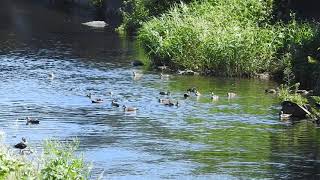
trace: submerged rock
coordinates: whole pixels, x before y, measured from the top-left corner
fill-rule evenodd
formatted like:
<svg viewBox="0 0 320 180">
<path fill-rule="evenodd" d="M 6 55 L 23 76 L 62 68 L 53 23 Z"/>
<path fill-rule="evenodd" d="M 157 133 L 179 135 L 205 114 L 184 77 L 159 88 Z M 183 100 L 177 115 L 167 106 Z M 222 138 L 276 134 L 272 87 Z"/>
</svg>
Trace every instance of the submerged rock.
<svg viewBox="0 0 320 180">
<path fill-rule="evenodd" d="M 142 66 L 145 64 L 140 60 L 135 60 L 131 62 L 131 65 L 134 66 Z"/>
<path fill-rule="evenodd" d="M 103 27 L 108 26 L 106 25 L 108 24 L 103 21 L 89 21 L 91 22 L 86 22 L 81 24 L 84 25 L 91 27 L 100 28 L 105 28 Z"/>
</svg>

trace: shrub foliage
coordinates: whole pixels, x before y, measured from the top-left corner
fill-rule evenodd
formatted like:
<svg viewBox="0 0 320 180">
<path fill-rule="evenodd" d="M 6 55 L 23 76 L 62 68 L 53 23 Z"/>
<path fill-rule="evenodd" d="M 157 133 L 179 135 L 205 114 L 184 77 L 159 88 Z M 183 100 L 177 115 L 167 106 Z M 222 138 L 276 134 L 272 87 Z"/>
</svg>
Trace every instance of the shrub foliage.
<svg viewBox="0 0 320 180">
<path fill-rule="evenodd" d="M 272 23 L 273 0 L 262 1 L 258 0 L 207 0 L 209 1 L 195 2 L 188 5 L 182 3 L 173 7 L 166 13 L 159 17 L 153 18 L 149 21 L 145 22 L 139 32 L 139 39 L 153 61 L 156 65 L 165 64 L 170 66 L 174 69 L 190 69 L 222 76 L 251 76 L 257 73 L 282 71 L 286 65 L 286 61 L 287 53 L 293 54 L 301 46 L 315 36 L 316 32 L 316 28 L 306 23 L 298 23 L 294 19 L 286 24 L 280 22 Z"/>
</svg>

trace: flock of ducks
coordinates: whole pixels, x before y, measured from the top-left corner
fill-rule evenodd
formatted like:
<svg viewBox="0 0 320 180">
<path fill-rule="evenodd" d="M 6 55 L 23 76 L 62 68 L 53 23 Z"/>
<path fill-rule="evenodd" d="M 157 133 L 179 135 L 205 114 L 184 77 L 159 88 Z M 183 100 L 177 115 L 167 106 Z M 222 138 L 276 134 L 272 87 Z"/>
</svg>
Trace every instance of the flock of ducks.
<svg viewBox="0 0 320 180">
<path fill-rule="evenodd" d="M 125 105 L 121 106 L 119 102 L 115 99 L 114 98 L 111 102 L 111 106 L 114 107 L 122 107 L 123 111 L 126 112 L 135 112 L 139 109 L 138 108 Z M 159 103 L 166 106 L 174 106 L 178 107 L 180 104 L 178 100 L 174 100 L 169 98 L 159 98 Z M 198 97 L 202 95 L 196 87 L 193 87 L 186 90 L 186 93 L 183 94 L 183 98 L 186 99 L 192 96 Z M 105 103 L 104 99 L 100 98 L 94 98 L 93 94 L 90 93 L 86 95 L 91 101 L 91 103 L 96 104 Z M 15 145 L 14 146 L 14 147 L 22 150 L 26 148 L 27 148 L 27 142 L 25 138 L 23 137 L 19 143 Z M 30 117 L 26 117 L 24 120 L 26 121 L 26 125 L 33 124 L 38 124 L 41 122 L 37 119 L 34 119 Z M 143 74 L 134 71 L 132 75 L 133 75 L 133 79 L 136 80 L 141 78 Z M 237 96 L 237 94 L 232 92 L 228 92 L 227 95 L 228 99 L 233 98 Z M 167 96 L 168 96 L 172 94 L 168 91 L 163 91 L 159 92 L 160 95 Z M 214 94 L 212 91 L 211 95 L 211 99 L 214 100 L 218 100 L 219 96 Z M 48 74 L 48 78 L 52 81 L 55 77 L 55 76 L 52 72 Z M 171 76 L 167 74 L 160 73 L 160 77 L 163 78 L 168 78 Z M 113 95 L 112 91 L 107 93 L 112 96 Z"/>
<path fill-rule="evenodd" d="M 117 100 L 113 99 L 111 102 L 111 106 L 113 107 L 122 107 L 122 108 L 124 112 L 135 112 L 139 109 L 135 107 L 130 107 L 126 105 L 122 105 L 122 106 L 120 104 Z M 183 94 L 183 98 L 186 99 L 192 96 L 198 97 L 202 95 L 196 87 L 192 87 L 192 88 L 187 89 L 185 93 Z M 180 104 L 178 100 L 174 100 L 169 98 L 159 98 L 159 103 L 166 106 L 174 106 L 178 107 Z M 89 94 L 85 95 L 90 99 L 92 103 L 97 104 L 106 102 L 101 98 L 94 98 L 92 94 L 90 92 Z M 19 143 L 13 146 L 16 148 L 21 149 L 21 150 L 26 148 L 27 146 L 27 142 L 25 138 L 23 136 L 20 143 Z M 38 124 L 41 122 L 37 119 L 33 119 L 27 116 L 24 120 L 26 121 L 26 125 L 33 124 Z M 282 110 L 279 114 L 280 119 L 283 120 L 290 119 L 291 115 L 292 114 L 284 114 Z M 141 78 L 143 74 L 134 71 L 132 75 L 133 75 L 133 79 L 136 80 Z M 234 98 L 238 95 L 237 94 L 232 92 L 228 92 L 227 94 L 227 98 L 230 99 Z M 219 100 L 219 96 L 211 92 L 211 96 L 210 98 L 214 101 Z M 168 91 L 160 91 L 159 94 L 165 96 L 169 96 L 172 94 Z M 265 92 L 268 93 L 277 93 L 278 89 L 266 89 Z M 55 78 L 55 76 L 52 72 L 48 74 L 48 78 L 51 80 Z M 160 73 L 160 77 L 163 78 L 168 78 L 171 76 L 167 74 Z M 108 95 L 113 95 L 113 93 L 108 91 Z"/>
<path fill-rule="evenodd" d="M 169 98 L 161 98 L 157 101 L 161 104 L 167 106 L 174 106 L 178 107 L 180 104 L 178 100 L 174 100 Z M 126 112 L 134 112 L 138 110 L 138 108 L 133 107 L 129 107 L 125 105 L 121 106 L 119 102 L 118 102 L 114 98 L 111 102 L 111 106 L 116 107 L 122 107 L 123 111 Z M 192 96 L 199 97 L 202 95 L 196 87 L 193 87 L 186 90 L 186 93 L 183 94 L 184 99 L 186 99 Z M 94 96 L 90 93 L 86 95 L 91 101 L 91 102 L 96 104 L 105 102 L 103 99 L 99 98 L 94 98 Z M 144 74 L 134 71 L 132 74 L 134 80 L 136 80 L 140 79 L 143 75 Z M 227 95 L 228 99 L 234 98 L 238 95 L 237 94 L 232 92 L 228 92 Z M 160 91 L 159 94 L 165 96 L 169 96 L 172 94 L 168 91 Z M 215 101 L 219 99 L 219 95 L 215 95 L 212 91 L 211 95 L 211 99 Z M 160 73 L 160 78 L 169 78 L 170 76 L 171 75 L 167 74 Z M 109 96 L 114 94 L 112 92 L 108 92 Z"/>
<path fill-rule="evenodd" d="M 23 137 L 22 136 L 21 142 L 18 143 L 13 146 L 16 148 L 22 150 L 26 148 L 27 148 L 27 142 L 25 138 Z M 30 117 L 26 117 L 25 119 L 22 119 L 26 121 L 26 125 L 34 124 L 38 124 L 41 122 L 37 119 L 34 119 Z M 24 153 L 23 151 L 22 153 Z"/>
</svg>

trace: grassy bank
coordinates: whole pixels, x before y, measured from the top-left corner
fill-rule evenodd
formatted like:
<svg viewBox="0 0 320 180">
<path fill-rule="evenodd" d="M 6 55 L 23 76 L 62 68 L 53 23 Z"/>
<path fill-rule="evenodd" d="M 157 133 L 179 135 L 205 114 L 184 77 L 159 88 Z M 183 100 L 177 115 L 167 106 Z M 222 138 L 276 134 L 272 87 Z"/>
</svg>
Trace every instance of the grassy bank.
<svg viewBox="0 0 320 180">
<path fill-rule="evenodd" d="M 55 179 L 72 180 L 76 179 L 81 180 L 89 179 L 89 170 L 87 166 L 84 162 L 83 158 L 79 157 L 75 155 L 75 151 L 78 146 L 78 141 L 74 141 L 70 143 L 64 144 L 54 140 L 50 140 L 46 142 L 45 140 L 43 153 L 40 155 L 35 153 L 30 155 L 20 155 L 15 151 L 2 143 L 0 143 L 0 179 L 10 179 L 14 180 L 19 179 Z"/>
<path fill-rule="evenodd" d="M 275 74 L 283 71 L 291 62 L 296 56 L 295 52 L 303 47 L 303 45 L 311 41 L 317 34 L 316 28 L 312 25 L 307 23 L 299 23 L 293 20 L 286 24 L 272 21 L 273 0 L 266 1 L 252 0 L 245 1 L 237 0 L 217 0 L 198 3 L 177 5 L 168 12 L 158 18 L 154 18 L 143 25 L 139 32 L 139 38 L 142 44 L 152 59 L 154 64 L 159 65 L 165 64 L 170 66 L 174 69 L 189 69 L 221 76 L 252 76 L 257 73 L 270 72 Z"/>
</svg>

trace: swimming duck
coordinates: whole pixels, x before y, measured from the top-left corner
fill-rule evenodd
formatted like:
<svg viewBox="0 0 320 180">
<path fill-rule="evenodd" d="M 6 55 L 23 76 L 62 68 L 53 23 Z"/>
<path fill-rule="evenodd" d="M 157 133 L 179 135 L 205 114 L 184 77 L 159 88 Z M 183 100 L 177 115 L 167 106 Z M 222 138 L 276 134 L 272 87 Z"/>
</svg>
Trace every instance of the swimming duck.
<svg viewBox="0 0 320 180">
<path fill-rule="evenodd" d="M 280 119 L 283 120 L 287 120 L 291 118 L 292 114 L 284 114 L 284 113 L 282 110 L 279 114 Z"/>
<path fill-rule="evenodd" d="M 196 95 L 194 96 L 200 96 L 201 94 L 197 89 L 194 94 Z"/>
<path fill-rule="evenodd" d="M 168 104 L 170 101 L 170 99 L 159 99 L 159 103 L 164 104 Z"/>
<path fill-rule="evenodd" d="M 297 90 L 296 93 L 301 94 L 303 96 L 309 96 L 313 94 L 313 90 L 308 91 L 306 90 Z"/>
<path fill-rule="evenodd" d="M 31 124 L 39 124 L 40 121 L 36 119 L 31 119 L 30 117 L 26 117 L 26 122 L 27 120 L 26 125 Z"/>
<path fill-rule="evenodd" d="M 125 105 L 123 105 L 123 108 L 124 112 L 136 112 L 137 108 L 132 107 L 128 107 Z"/>
<path fill-rule="evenodd" d="M 228 93 L 227 94 L 227 95 L 229 99 L 232 98 L 236 97 L 238 95 L 235 93 L 230 92 Z"/>
<path fill-rule="evenodd" d="M 198 90 L 197 89 L 196 87 L 193 87 L 188 89 L 187 88 L 187 92 L 194 93 Z"/>
<path fill-rule="evenodd" d="M 277 90 L 272 88 L 269 88 L 265 90 L 265 93 L 276 94 L 277 92 Z"/>
<path fill-rule="evenodd" d="M 168 104 L 166 104 L 164 105 L 171 106 L 177 106 L 178 107 L 180 105 L 178 101 L 175 102 L 175 101 L 170 100 Z"/>
<path fill-rule="evenodd" d="M 171 76 L 167 74 L 160 73 L 160 77 L 163 78 L 169 78 Z"/>
<path fill-rule="evenodd" d="M 91 99 L 92 103 L 103 103 L 103 99 L 99 98 L 95 99 Z"/>
<path fill-rule="evenodd" d="M 13 146 L 16 148 L 21 149 L 25 149 L 27 147 L 26 143 L 27 143 L 25 138 L 23 137 L 22 136 L 22 141 L 19 143 Z"/>
<path fill-rule="evenodd" d="M 117 101 L 116 103 L 116 100 L 112 100 L 111 105 L 115 107 L 120 107 L 120 105 Z"/>
<path fill-rule="evenodd" d="M 190 92 L 186 92 L 188 93 L 184 93 L 184 97 L 185 99 L 189 97 L 190 97 Z"/>
<path fill-rule="evenodd" d="M 144 74 L 140 73 L 139 73 L 135 71 L 133 71 L 133 76 L 136 77 L 140 77 Z"/>
<path fill-rule="evenodd" d="M 171 93 L 169 91 L 165 92 L 166 91 L 162 91 L 158 94 L 163 95 L 170 95 Z"/>
<path fill-rule="evenodd" d="M 159 99 L 159 102 L 164 105 L 167 106 L 179 106 L 179 102 L 177 101 L 172 100 L 168 99 Z"/>
<path fill-rule="evenodd" d="M 92 98 L 92 94 L 90 93 L 89 93 L 85 96 L 91 99 Z"/>
<path fill-rule="evenodd" d="M 134 71 L 133 74 L 133 78 L 134 80 L 138 80 L 142 78 L 141 77 L 144 75 L 140 73 Z"/>
<path fill-rule="evenodd" d="M 54 79 L 55 76 L 54 76 L 53 72 L 52 72 L 48 74 L 49 79 Z"/>
<path fill-rule="evenodd" d="M 212 91 L 211 93 L 211 99 L 214 100 L 218 100 L 219 98 L 219 96 L 215 95 Z"/>
</svg>

